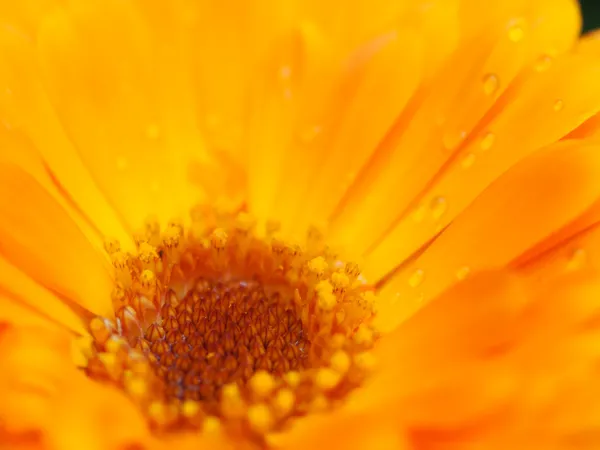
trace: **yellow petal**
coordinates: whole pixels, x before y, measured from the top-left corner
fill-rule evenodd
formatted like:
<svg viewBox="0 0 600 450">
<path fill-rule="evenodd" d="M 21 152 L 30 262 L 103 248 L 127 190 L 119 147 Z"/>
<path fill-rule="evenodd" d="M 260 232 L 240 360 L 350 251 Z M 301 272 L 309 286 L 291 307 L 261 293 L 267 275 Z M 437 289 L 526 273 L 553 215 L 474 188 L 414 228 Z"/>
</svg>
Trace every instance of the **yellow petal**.
<svg viewBox="0 0 600 450">
<path fill-rule="evenodd" d="M 106 2 L 76 2 L 70 10 L 63 10 L 46 17 L 39 32 L 39 58 L 44 82 L 50 99 L 67 133 L 79 152 L 82 160 L 110 202 L 131 228 L 139 227 L 151 212 L 164 221 L 182 215 L 201 195 L 200 189 L 189 182 L 188 166 L 192 147 L 200 161 L 207 155 L 197 141 L 190 146 L 173 140 L 174 136 L 165 126 L 161 112 L 161 103 L 155 92 L 150 47 L 149 30 L 130 3 L 111 1 Z"/>
<path fill-rule="evenodd" d="M 98 234 L 119 239 L 123 247 L 127 247 L 129 237 L 121 222 L 107 202 L 79 158 L 76 150 L 65 134 L 60 123 L 47 98 L 39 78 L 34 45 L 13 29 L 5 27 L 0 30 L 0 53 L 6 62 L 6 68 L 0 76 L 6 95 L 0 96 L 0 117 L 8 130 L 3 130 L 0 136 L 2 143 L 1 157 L 16 162 L 21 165 L 48 189 L 54 188 L 76 208 L 74 218 L 80 213 Z"/>
</svg>

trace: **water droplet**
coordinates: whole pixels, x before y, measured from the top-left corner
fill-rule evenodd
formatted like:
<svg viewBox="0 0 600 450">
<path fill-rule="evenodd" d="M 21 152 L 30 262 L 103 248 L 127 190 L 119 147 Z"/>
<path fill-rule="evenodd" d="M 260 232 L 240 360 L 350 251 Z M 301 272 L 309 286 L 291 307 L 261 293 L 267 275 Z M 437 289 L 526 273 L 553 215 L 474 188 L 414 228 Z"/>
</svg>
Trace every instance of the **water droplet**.
<svg viewBox="0 0 600 450">
<path fill-rule="evenodd" d="M 445 213 L 448 207 L 446 197 L 439 196 L 434 198 L 431 202 L 430 206 L 430 210 L 434 220 L 440 219 Z"/>
<path fill-rule="evenodd" d="M 495 135 L 491 132 L 486 132 L 483 136 L 480 142 L 480 149 L 484 151 L 486 151 L 490 149 L 493 145 L 495 140 Z"/>
<path fill-rule="evenodd" d="M 122 156 L 118 156 L 116 160 L 117 169 L 120 171 L 123 171 L 127 169 L 129 163 L 126 157 Z"/>
<path fill-rule="evenodd" d="M 485 74 L 482 80 L 483 82 L 483 90 L 486 95 L 492 95 L 498 90 L 499 86 L 499 79 L 497 75 L 493 74 Z"/>
<path fill-rule="evenodd" d="M 462 266 L 464 267 L 459 268 L 456 273 L 456 278 L 461 281 L 468 277 L 470 273 L 471 269 L 467 266 Z"/>
<path fill-rule="evenodd" d="M 560 112 L 564 107 L 564 101 L 560 99 L 558 99 L 554 102 L 553 107 L 554 111 L 556 112 Z"/>
<path fill-rule="evenodd" d="M 290 66 L 288 65 L 283 65 L 279 70 L 279 76 L 283 79 L 289 79 L 291 76 L 292 70 Z"/>
<path fill-rule="evenodd" d="M 409 278 L 408 283 L 410 287 L 415 288 L 421 285 L 424 279 L 425 274 L 424 270 L 420 269 L 416 269 Z"/>
<path fill-rule="evenodd" d="M 414 209 L 411 215 L 412 218 L 414 222 L 418 223 L 422 222 L 425 216 L 426 212 L 426 208 L 424 205 L 420 205 Z"/>
<path fill-rule="evenodd" d="M 472 167 L 475 162 L 476 157 L 474 153 L 469 152 L 462 160 L 461 162 L 461 166 L 463 169 L 467 169 L 471 167 Z"/>
<path fill-rule="evenodd" d="M 146 131 L 146 137 L 149 139 L 154 140 L 158 139 L 160 135 L 160 131 L 159 127 L 155 124 L 151 124 L 147 126 Z"/>
<path fill-rule="evenodd" d="M 587 252 L 583 249 L 575 249 L 571 254 L 568 261 L 567 266 L 567 270 L 574 271 L 582 268 L 585 264 L 587 260 Z"/>
<path fill-rule="evenodd" d="M 552 57 L 548 55 L 541 55 L 536 62 L 534 67 L 537 72 L 543 72 L 549 69 L 552 64 Z"/>
<path fill-rule="evenodd" d="M 300 139 L 303 143 L 307 144 L 311 142 L 318 136 L 321 131 L 321 127 L 317 125 L 312 125 L 314 126 L 309 127 L 301 133 L 300 138 Z"/>
<path fill-rule="evenodd" d="M 516 43 L 520 42 L 523 38 L 525 33 L 524 32 L 524 25 L 523 20 L 517 20 L 510 24 L 508 28 L 508 37 L 510 41 Z"/>
<path fill-rule="evenodd" d="M 456 149 L 465 139 L 467 135 L 467 132 L 463 130 L 459 130 L 455 131 L 451 131 L 444 133 L 443 138 L 443 145 L 445 149 L 451 151 Z"/>
</svg>

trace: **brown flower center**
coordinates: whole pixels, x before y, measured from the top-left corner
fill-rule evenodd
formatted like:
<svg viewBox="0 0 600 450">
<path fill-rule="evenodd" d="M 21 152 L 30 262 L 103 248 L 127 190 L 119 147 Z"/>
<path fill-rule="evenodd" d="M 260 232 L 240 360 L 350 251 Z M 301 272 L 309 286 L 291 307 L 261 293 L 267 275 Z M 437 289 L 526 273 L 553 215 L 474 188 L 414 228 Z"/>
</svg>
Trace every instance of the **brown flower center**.
<svg viewBox="0 0 600 450">
<path fill-rule="evenodd" d="M 371 350 L 375 337 L 370 321 L 373 315 L 373 295 L 360 276 L 356 264 L 340 262 L 324 244 L 320 234 L 312 230 L 302 248 L 278 238 L 272 223 L 263 233 L 257 232 L 254 222 L 247 214 L 218 216 L 211 210 L 192 211 L 192 222 L 187 231 L 181 224 L 171 223 L 163 232 L 152 220 L 136 237 L 136 253 L 125 253 L 117 242 L 107 240 L 106 247 L 115 268 L 116 287 L 113 296 L 116 319 L 96 318 L 89 324 L 93 342 L 88 350 L 86 372 L 96 380 L 117 385 L 142 409 L 157 432 L 224 425 L 228 432 L 256 438 L 281 427 L 291 418 L 335 407 L 350 390 L 361 384 L 372 364 Z"/>
</svg>

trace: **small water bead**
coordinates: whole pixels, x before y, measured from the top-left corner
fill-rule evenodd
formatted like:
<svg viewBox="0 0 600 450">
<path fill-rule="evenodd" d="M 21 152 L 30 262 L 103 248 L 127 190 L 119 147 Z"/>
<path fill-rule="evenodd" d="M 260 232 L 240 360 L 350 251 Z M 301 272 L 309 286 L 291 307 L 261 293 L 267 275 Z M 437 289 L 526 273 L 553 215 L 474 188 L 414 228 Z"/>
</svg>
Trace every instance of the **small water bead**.
<svg viewBox="0 0 600 450">
<path fill-rule="evenodd" d="M 556 112 L 559 112 L 563 110 L 564 108 L 564 101 L 560 99 L 558 99 L 554 102 L 553 106 L 553 110 Z"/>
<path fill-rule="evenodd" d="M 410 287 L 415 288 L 419 287 L 423 282 L 424 281 L 425 273 L 423 269 L 416 269 L 411 275 L 408 280 L 408 283 Z"/>
<path fill-rule="evenodd" d="M 321 126 L 317 125 L 313 125 L 308 127 L 300 133 L 300 139 L 302 143 L 307 144 L 308 144 L 315 140 L 322 130 L 321 131 Z"/>
<path fill-rule="evenodd" d="M 517 19 L 510 24 L 508 28 L 508 37 L 511 42 L 517 43 L 523 40 L 525 34 L 524 29 L 524 21 L 521 19 Z"/>
<path fill-rule="evenodd" d="M 421 223 L 424 219 L 427 211 L 427 209 L 425 205 L 420 205 L 415 208 L 411 214 L 411 217 L 413 221 L 417 223 Z"/>
<path fill-rule="evenodd" d="M 444 215 L 447 210 L 448 206 L 446 198 L 442 196 L 437 196 L 431 201 L 430 205 L 430 209 L 432 216 L 434 220 L 438 220 Z"/>
<path fill-rule="evenodd" d="M 486 151 L 490 149 L 493 145 L 495 141 L 495 135 L 491 132 L 486 132 L 481 139 L 480 144 L 480 148 L 482 151 Z"/>
<path fill-rule="evenodd" d="M 588 257 L 586 250 L 579 248 L 581 249 L 575 249 L 570 255 L 567 264 L 567 271 L 575 271 L 580 269 L 584 267 L 587 261 Z"/>
<path fill-rule="evenodd" d="M 482 80 L 483 84 L 483 90 L 485 94 L 489 96 L 495 94 L 499 87 L 499 77 L 495 74 L 492 73 L 484 75 Z"/>
<path fill-rule="evenodd" d="M 456 273 L 456 278 L 460 281 L 461 281 L 467 278 L 469 275 L 471 271 L 471 270 L 468 266 L 464 266 L 460 268 L 459 268 Z"/>
<path fill-rule="evenodd" d="M 284 79 L 288 79 L 291 77 L 292 71 L 291 67 L 288 65 L 283 65 L 279 70 L 279 74 L 280 78 Z"/>
<path fill-rule="evenodd" d="M 462 159 L 461 164 L 462 169 L 467 169 L 473 166 L 475 162 L 476 158 L 475 154 L 470 152 Z"/>
<path fill-rule="evenodd" d="M 534 66 L 534 69 L 538 72 L 543 72 L 548 70 L 551 66 L 553 61 L 552 57 L 546 54 L 539 57 Z"/>
</svg>

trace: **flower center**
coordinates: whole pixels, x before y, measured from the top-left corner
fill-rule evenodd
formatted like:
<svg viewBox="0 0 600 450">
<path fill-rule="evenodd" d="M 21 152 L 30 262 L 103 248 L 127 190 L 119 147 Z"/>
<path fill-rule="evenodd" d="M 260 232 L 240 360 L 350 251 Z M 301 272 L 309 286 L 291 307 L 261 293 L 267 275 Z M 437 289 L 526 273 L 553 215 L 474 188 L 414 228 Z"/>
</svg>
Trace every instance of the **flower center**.
<svg viewBox="0 0 600 450">
<path fill-rule="evenodd" d="M 211 209 L 197 207 L 192 212 L 190 226 L 172 223 L 162 230 L 155 221 L 148 221 L 145 229 L 135 235 L 136 251 L 132 253 L 122 251 L 118 242 L 108 239 L 105 246 L 115 267 L 114 319 L 96 317 L 88 325 L 93 339 L 88 349 L 86 372 L 93 379 L 115 385 L 124 390 L 143 412 L 156 432 L 223 426 L 229 432 L 257 438 L 281 427 L 291 418 L 336 407 L 349 391 L 361 384 L 372 366 L 371 350 L 376 334 L 371 325 L 374 295 L 361 277 L 357 265 L 340 261 L 323 242 L 321 233 L 312 229 L 302 246 L 280 239 L 276 224 L 269 224 L 261 232 L 248 214 L 217 214 Z"/>
</svg>

